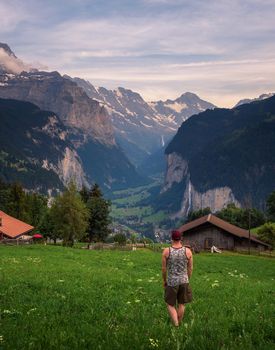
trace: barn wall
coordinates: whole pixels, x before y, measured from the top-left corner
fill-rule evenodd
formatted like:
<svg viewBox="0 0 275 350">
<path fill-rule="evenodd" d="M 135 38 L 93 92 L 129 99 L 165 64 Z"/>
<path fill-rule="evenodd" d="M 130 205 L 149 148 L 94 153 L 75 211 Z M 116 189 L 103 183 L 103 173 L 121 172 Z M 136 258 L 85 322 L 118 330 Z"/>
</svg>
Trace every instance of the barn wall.
<svg viewBox="0 0 275 350">
<path fill-rule="evenodd" d="M 183 243 L 196 247 L 201 250 L 208 249 L 213 245 L 219 248 L 229 250 L 234 250 L 234 237 L 222 230 L 214 226 L 208 226 L 206 227 L 198 228 L 194 230 L 187 232 L 183 233 Z"/>
<path fill-rule="evenodd" d="M 245 239 L 236 239 L 235 242 L 235 249 L 238 250 L 248 250 L 249 248 L 249 240 Z M 264 251 L 266 249 L 263 245 L 253 241 L 251 241 L 251 249 L 260 251 Z"/>
</svg>

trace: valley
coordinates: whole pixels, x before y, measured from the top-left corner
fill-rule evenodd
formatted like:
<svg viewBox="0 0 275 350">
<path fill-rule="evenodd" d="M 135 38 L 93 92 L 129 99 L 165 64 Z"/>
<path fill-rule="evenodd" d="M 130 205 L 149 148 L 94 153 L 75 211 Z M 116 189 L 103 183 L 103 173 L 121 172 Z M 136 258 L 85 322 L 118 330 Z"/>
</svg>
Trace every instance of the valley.
<svg viewBox="0 0 275 350">
<path fill-rule="evenodd" d="M 112 204 L 111 216 L 113 221 L 114 226 L 119 225 L 123 226 L 126 232 L 131 232 L 132 230 L 137 233 L 139 237 L 145 236 L 158 241 L 160 233 L 162 238 L 168 237 L 171 227 L 177 227 L 182 220 L 171 220 L 169 211 L 164 209 L 158 210 L 155 206 L 155 199 L 159 194 L 163 181 L 162 177 L 154 180 L 149 184 L 144 186 L 129 188 L 125 190 L 118 191 L 114 191 L 110 197 Z"/>
<path fill-rule="evenodd" d="M 49 72 L 30 69 L 14 71 L 6 62 L 10 60 L 17 64 L 21 62 L 7 44 L 0 44 L 0 50 L 5 59 L 0 65 L 0 111 L 2 123 L 0 146 L 1 179 L 7 182 L 20 181 L 26 190 L 52 194 L 61 192 L 72 179 L 79 189 L 83 186 L 90 188 L 95 182 L 100 186 L 105 196 L 112 201 L 112 214 L 113 222 L 135 231 L 140 235 L 156 238 L 156 232 L 169 229 L 187 217 L 190 212 L 209 207 L 213 213 L 232 203 L 241 208 L 249 195 L 253 206 L 263 210 L 267 197 L 275 187 L 274 128 L 275 98 L 272 93 L 264 94 L 257 98 L 241 100 L 233 109 L 218 108 L 213 104 L 202 99 L 194 93 L 184 92 L 178 98 L 153 101 L 147 101 L 138 93 L 124 87 L 113 89 L 95 86 L 89 81 L 57 72 Z"/>
</svg>

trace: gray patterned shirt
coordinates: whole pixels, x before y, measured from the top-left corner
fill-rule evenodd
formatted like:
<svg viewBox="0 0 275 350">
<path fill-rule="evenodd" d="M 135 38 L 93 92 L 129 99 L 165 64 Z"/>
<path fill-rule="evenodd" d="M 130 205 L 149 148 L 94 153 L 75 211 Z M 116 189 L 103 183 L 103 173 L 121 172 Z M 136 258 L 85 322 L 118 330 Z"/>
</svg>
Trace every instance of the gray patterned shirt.
<svg viewBox="0 0 275 350">
<path fill-rule="evenodd" d="M 169 250 L 169 256 L 167 260 L 167 270 L 168 274 L 167 285 L 172 287 L 186 283 L 189 283 L 188 273 L 187 270 L 187 266 L 188 260 L 186 254 L 186 249 L 185 247 L 177 248 L 170 247 Z"/>
</svg>

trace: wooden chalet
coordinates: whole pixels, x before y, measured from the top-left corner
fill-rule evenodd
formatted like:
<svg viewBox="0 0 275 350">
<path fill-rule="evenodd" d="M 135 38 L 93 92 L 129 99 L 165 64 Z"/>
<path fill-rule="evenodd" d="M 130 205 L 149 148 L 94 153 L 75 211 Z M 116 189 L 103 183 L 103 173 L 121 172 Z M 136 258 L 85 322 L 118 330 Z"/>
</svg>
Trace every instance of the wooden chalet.
<svg viewBox="0 0 275 350">
<path fill-rule="evenodd" d="M 223 250 L 247 250 L 249 247 L 249 232 L 246 230 L 231 224 L 219 218 L 212 214 L 207 215 L 202 217 L 188 223 L 180 227 L 178 230 L 182 233 L 184 245 L 189 245 L 195 249 L 200 250 L 208 250 L 213 246 Z M 270 246 L 258 239 L 253 235 L 251 233 L 250 238 L 251 249 L 264 250 L 270 248 Z"/>
<path fill-rule="evenodd" d="M 4 239 L 18 239 L 24 235 L 25 235 L 30 232 L 34 229 L 34 227 L 7 214 L 2 211 L 0 211 L 0 241 Z"/>
</svg>

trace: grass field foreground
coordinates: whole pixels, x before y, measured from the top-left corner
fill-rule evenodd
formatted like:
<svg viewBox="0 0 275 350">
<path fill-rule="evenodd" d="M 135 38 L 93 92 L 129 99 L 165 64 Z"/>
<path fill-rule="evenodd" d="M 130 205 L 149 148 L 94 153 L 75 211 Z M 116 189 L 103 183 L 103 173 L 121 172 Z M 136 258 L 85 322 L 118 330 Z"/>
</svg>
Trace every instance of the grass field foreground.
<svg viewBox="0 0 275 350">
<path fill-rule="evenodd" d="M 231 349 L 274 349 L 274 305 L 275 263 L 274 259 L 226 254 L 219 255 L 199 254 L 194 257 L 194 273 L 191 283 L 193 289 L 194 301 L 187 307 L 184 321 L 178 329 L 171 326 L 164 303 L 160 266 L 161 255 L 148 250 L 128 251 L 91 251 L 51 246 L 32 245 L 14 247 L 0 246 L 0 302 L 1 306 L 0 349 L 171 349 Z"/>
</svg>

